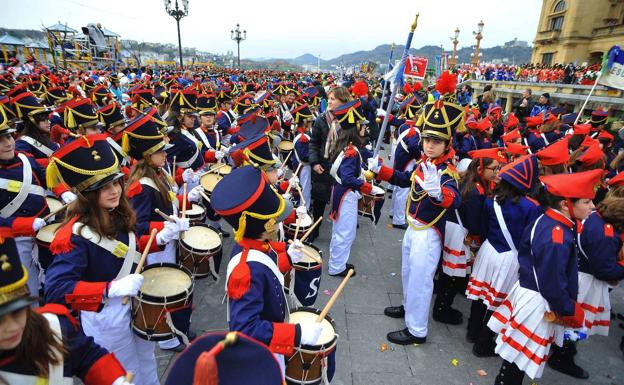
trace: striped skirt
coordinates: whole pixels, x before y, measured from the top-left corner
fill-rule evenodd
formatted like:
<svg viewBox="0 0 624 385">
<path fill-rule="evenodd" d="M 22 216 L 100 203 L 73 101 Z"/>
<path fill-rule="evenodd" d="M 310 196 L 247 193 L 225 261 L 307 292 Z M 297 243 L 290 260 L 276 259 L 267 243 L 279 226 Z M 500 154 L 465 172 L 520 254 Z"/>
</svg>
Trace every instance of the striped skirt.
<svg viewBox="0 0 624 385">
<path fill-rule="evenodd" d="M 541 377 L 548 358 L 549 351 L 552 343 L 562 346 L 563 342 L 564 327 L 544 320 L 544 313 L 549 310 L 547 302 L 538 292 L 523 288 L 516 282 L 506 299 L 493 314 L 488 324 L 489 328 L 498 334 L 496 341 L 496 347 L 495 352 L 505 360 L 514 363 L 532 379 Z"/>
<path fill-rule="evenodd" d="M 517 251 L 509 251 L 500 253 L 486 240 L 482 245 L 476 257 L 475 261 L 468 284 L 466 292 L 467 297 L 472 300 L 481 300 L 488 306 L 488 310 L 495 310 L 504 301 L 512 287 L 518 280 L 519 264 L 517 260 Z"/>
<path fill-rule="evenodd" d="M 465 277 L 467 274 L 467 258 L 470 254 L 469 247 L 465 245 L 464 241 L 468 232 L 464 227 L 456 223 L 447 220 L 445 227 L 444 242 L 442 258 L 442 267 L 445 274 L 455 277 Z"/>
<path fill-rule="evenodd" d="M 583 331 L 588 335 L 602 335 L 607 336 L 609 331 L 610 317 L 610 308 L 609 291 L 608 283 L 598 279 L 589 273 L 578 272 L 579 287 L 577 301 L 581 306 L 584 311 L 585 318 Z"/>
</svg>

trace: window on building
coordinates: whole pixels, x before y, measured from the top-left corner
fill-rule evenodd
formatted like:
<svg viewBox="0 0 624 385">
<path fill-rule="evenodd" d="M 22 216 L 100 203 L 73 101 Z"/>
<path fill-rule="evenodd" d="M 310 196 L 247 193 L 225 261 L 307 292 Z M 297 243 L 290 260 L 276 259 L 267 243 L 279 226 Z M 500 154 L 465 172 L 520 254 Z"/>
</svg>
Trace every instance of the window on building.
<svg viewBox="0 0 624 385">
<path fill-rule="evenodd" d="M 544 53 L 542 56 L 542 63 L 545 65 L 550 66 L 552 63 L 554 55 L 554 53 Z"/>
<path fill-rule="evenodd" d="M 563 16 L 559 16 L 559 17 L 552 18 L 550 24 L 550 30 L 557 31 L 561 31 L 563 24 L 564 18 Z"/>
<path fill-rule="evenodd" d="M 566 8 L 566 2 L 562 0 L 562 1 L 557 2 L 554 8 L 554 13 L 561 12 L 565 10 Z"/>
</svg>

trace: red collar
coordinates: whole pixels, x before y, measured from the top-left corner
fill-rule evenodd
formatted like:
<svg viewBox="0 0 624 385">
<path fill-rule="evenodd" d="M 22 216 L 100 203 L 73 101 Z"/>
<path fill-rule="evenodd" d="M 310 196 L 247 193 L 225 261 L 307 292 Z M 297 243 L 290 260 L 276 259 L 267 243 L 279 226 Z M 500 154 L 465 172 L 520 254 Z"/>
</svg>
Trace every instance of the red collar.
<svg viewBox="0 0 624 385">
<path fill-rule="evenodd" d="M 267 252 L 270 248 L 270 244 L 267 242 L 254 239 L 246 238 L 244 238 L 237 242 L 244 249 L 249 249 L 258 250 L 263 252 Z"/>
<path fill-rule="evenodd" d="M 437 166 L 448 161 L 452 159 L 454 155 L 454 151 L 449 150 L 447 153 L 435 159 L 429 159 L 426 155 L 422 155 L 421 160 L 424 162 L 428 160 L 431 160 L 432 163 Z"/>
<path fill-rule="evenodd" d="M 550 208 L 546 210 L 545 215 L 570 228 L 571 230 L 574 226 L 574 222 L 569 218 L 564 215 L 560 212 L 556 210 Z"/>
</svg>

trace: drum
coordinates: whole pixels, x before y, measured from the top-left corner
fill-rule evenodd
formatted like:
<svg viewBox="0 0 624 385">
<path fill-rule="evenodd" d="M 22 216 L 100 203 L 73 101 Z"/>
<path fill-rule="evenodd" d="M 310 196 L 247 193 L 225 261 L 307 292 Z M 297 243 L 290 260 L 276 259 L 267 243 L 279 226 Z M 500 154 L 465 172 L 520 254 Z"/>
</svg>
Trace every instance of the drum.
<svg viewBox="0 0 624 385">
<path fill-rule="evenodd" d="M 299 232 L 297 238 L 300 239 L 305 233 L 313 224 L 313 218 L 309 215 L 304 216 L 299 222 Z M 284 226 L 284 232 L 285 238 L 289 239 L 293 239 L 296 231 L 296 220 L 293 222 L 288 224 L 284 223 L 283 228 Z"/>
<path fill-rule="evenodd" d="M 379 201 L 384 200 L 385 195 L 385 191 L 381 188 L 377 186 L 373 186 L 372 189 L 371 194 L 362 194 L 362 198 L 358 202 L 358 214 L 365 217 L 370 218 L 374 218 L 374 212 L 375 204 Z"/>
<path fill-rule="evenodd" d="M 167 340 L 176 336 L 175 330 L 171 316 L 171 311 L 180 310 L 190 305 L 194 288 L 194 282 L 191 274 L 185 267 L 170 263 L 157 263 L 145 267 L 142 273 L 144 280 L 137 296 L 132 298 L 132 330 L 141 338 L 151 341 L 160 341 Z"/>
<path fill-rule="evenodd" d="M 63 206 L 63 205 L 62 201 L 54 197 L 50 196 L 46 196 L 45 199 L 49 208 L 50 213 L 60 210 Z M 54 220 L 55 222 L 59 222 L 63 219 L 64 215 L 63 211 L 58 213 L 54 215 Z"/>
<path fill-rule="evenodd" d="M 194 203 L 191 208 L 187 208 L 185 214 L 189 221 L 190 225 L 201 224 L 204 220 L 206 216 L 206 212 L 205 208 L 198 204 Z"/>
<path fill-rule="evenodd" d="M 294 293 L 297 299 L 302 306 L 313 306 L 318 295 L 320 285 L 322 270 L 322 258 L 322 251 L 316 246 L 310 243 L 305 243 L 304 246 L 305 251 L 303 260 L 293 264 L 294 272 Z M 310 257 L 309 255 L 313 255 L 316 259 Z"/>
<path fill-rule="evenodd" d="M 200 178 L 200 184 L 203 188 L 206 195 L 210 197 L 212 192 L 217 184 L 223 177 L 223 176 L 217 173 L 211 173 L 210 172 L 203 174 Z"/>
<path fill-rule="evenodd" d="M 335 367 L 335 354 L 338 336 L 336 332 L 335 322 L 327 315 L 322 322 L 323 329 L 316 345 L 303 345 L 296 347 L 293 355 L 286 358 L 286 379 L 288 384 L 298 384 L 313 385 L 320 384 L 323 377 L 323 371 L 327 369 L 327 378 L 331 381 Z M 310 307 L 300 307 L 293 310 L 290 314 L 290 323 L 308 324 L 314 323 L 321 311 Z"/>
<path fill-rule="evenodd" d="M 211 226 L 204 224 L 192 226 L 184 233 L 184 237 L 179 241 L 179 257 L 178 262 L 192 273 L 193 276 L 198 279 L 207 277 L 215 270 L 213 257 L 222 252 L 222 240 L 220 232 Z"/>
<path fill-rule="evenodd" d="M 222 176 L 227 175 L 232 172 L 232 166 L 231 166 L 227 164 L 220 163 L 211 164 L 207 172 L 210 173 L 214 173 Z"/>
<path fill-rule="evenodd" d="M 35 238 L 36 242 L 39 246 L 43 247 L 49 250 L 49 247 L 52 241 L 57 230 L 61 225 L 61 223 L 52 223 L 54 224 L 47 225 L 41 228 L 38 232 Z"/>
<path fill-rule="evenodd" d="M 294 150 L 294 142 L 290 140 L 284 139 L 282 139 L 278 146 L 277 145 L 279 151 L 286 157 L 287 153 Z"/>
</svg>

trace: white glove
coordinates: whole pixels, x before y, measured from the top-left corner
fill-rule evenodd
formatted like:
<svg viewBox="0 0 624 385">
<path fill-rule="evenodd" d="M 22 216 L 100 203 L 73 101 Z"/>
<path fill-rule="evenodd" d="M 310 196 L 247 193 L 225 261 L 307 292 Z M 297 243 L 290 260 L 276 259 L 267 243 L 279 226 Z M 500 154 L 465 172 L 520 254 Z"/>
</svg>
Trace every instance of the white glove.
<svg viewBox="0 0 624 385">
<path fill-rule="evenodd" d="M 292 188 L 296 188 L 299 184 L 299 178 L 295 175 L 293 175 L 289 180 L 289 184 L 291 187 Z"/>
<path fill-rule="evenodd" d="M 386 111 L 380 108 L 378 108 L 377 111 L 377 116 L 382 117 L 386 115 Z"/>
<path fill-rule="evenodd" d="M 296 208 L 296 213 L 297 217 L 301 218 L 301 219 L 305 218 L 308 214 L 307 210 L 305 206 L 301 205 Z"/>
<path fill-rule="evenodd" d="M 364 147 L 369 151 L 373 151 L 373 146 L 370 144 L 368 144 Z"/>
<path fill-rule="evenodd" d="M 442 201 L 441 179 L 442 170 L 437 170 L 437 167 L 429 161 L 421 163 L 421 168 L 423 172 L 423 180 L 417 175 L 415 176 L 416 180 L 419 184 L 423 190 L 427 192 L 429 196 L 439 201 Z"/>
<path fill-rule="evenodd" d="M 156 236 L 156 240 L 157 244 L 161 246 L 166 244 L 179 238 L 178 224 L 176 222 L 166 221 L 164 224 L 164 228 L 158 232 Z"/>
<path fill-rule="evenodd" d="M 124 376 L 120 377 L 119 377 L 111 384 L 114 385 L 134 385 L 134 383 L 132 383 L 128 382 Z"/>
<path fill-rule="evenodd" d="M 188 218 L 184 218 L 174 217 L 173 218 L 178 228 L 178 232 L 181 232 L 186 231 L 189 229 L 190 225 L 190 221 Z"/>
<path fill-rule="evenodd" d="M 32 227 L 33 231 L 37 232 L 38 231 L 47 224 L 45 220 L 41 218 L 35 218 L 33 222 Z"/>
<path fill-rule="evenodd" d="M 321 323 L 314 322 L 309 324 L 300 324 L 301 330 L 301 336 L 300 341 L 301 345 L 316 345 L 317 342 L 322 332 L 323 328 Z"/>
<path fill-rule="evenodd" d="M 201 186 L 196 186 L 189 191 L 188 196 L 188 200 L 191 202 L 195 202 L 197 203 L 201 201 L 202 196 L 201 195 L 202 190 L 203 192 L 203 187 Z"/>
<path fill-rule="evenodd" d="M 140 288 L 142 284 L 144 279 L 143 275 L 139 274 L 130 274 L 120 279 L 112 281 L 109 286 L 108 295 L 109 298 L 112 298 L 128 296 L 133 296 L 137 295 Z"/>
<path fill-rule="evenodd" d="M 223 151 L 218 150 L 216 151 L 215 152 L 215 158 L 218 160 L 220 160 L 224 158 L 225 154 Z"/>
<path fill-rule="evenodd" d="M 185 183 L 197 183 L 199 180 L 199 178 L 192 169 L 189 168 L 184 171 L 182 175 L 182 178 Z"/>
<path fill-rule="evenodd" d="M 289 244 L 289 245 L 287 249 L 287 253 L 289 256 L 292 263 L 297 263 L 303 260 L 304 256 L 302 249 L 303 247 L 303 243 L 299 240 L 298 239 Z"/>
<path fill-rule="evenodd" d="M 367 164 L 368 169 L 376 174 L 381 170 L 381 166 L 383 165 L 383 160 L 378 156 L 374 157 L 372 157 L 368 159 Z"/>
<path fill-rule="evenodd" d="M 229 154 L 231 150 L 231 149 L 234 145 L 230 146 L 232 147 L 227 147 L 222 145 L 221 147 L 221 151 L 225 152 L 224 153 L 224 154 L 229 155 Z"/>
<path fill-rule="evenodd" d="M 284 172 L 283 167 L 282 169 L 281 167 L 276 169 L 277 177 L 277 178 L 281 178 L 284 174 Z"/>
<path fill-rule="evenodd" d="M 77 199 L 77 195 L 70 191 L 65 191 L 67 192 L 62 193 L 60 197 L 63 203 L 66 204 L 70 203 L 76 200 Z"/>
<path fill-rule="evenodd" d="M 282 196 L 285 200 L 289 200 L 293 197 L 292 196 L 289 192 L 287 193 L 282 194 Z"/>
</svg>

